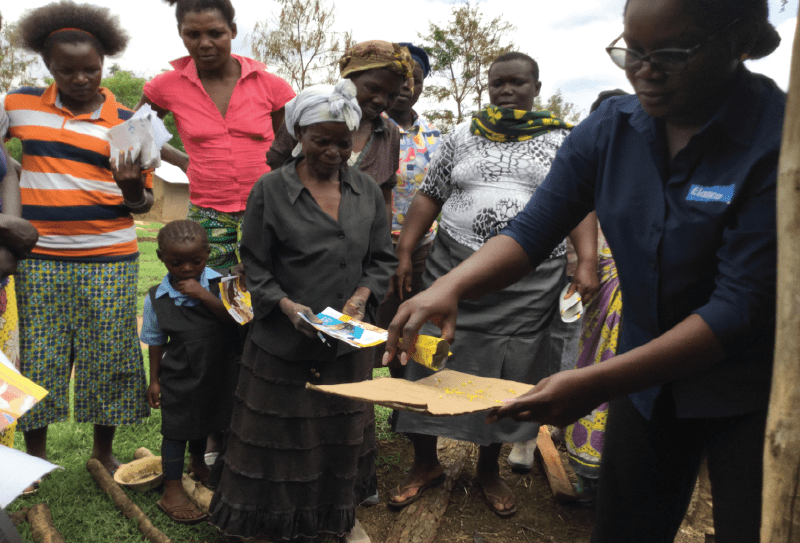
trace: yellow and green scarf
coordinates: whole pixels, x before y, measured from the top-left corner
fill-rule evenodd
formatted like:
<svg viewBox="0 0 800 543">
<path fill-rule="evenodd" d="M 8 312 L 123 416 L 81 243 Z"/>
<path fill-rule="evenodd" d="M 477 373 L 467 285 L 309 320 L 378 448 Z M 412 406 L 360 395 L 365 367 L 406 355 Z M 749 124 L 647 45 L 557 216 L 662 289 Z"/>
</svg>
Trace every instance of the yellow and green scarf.
<svg viewBox="0 0 800 543">
<path fill-rule="evenodd" d="M 499 142 L 522 141 L 528 140 L 558 128 L 570 129 L 574 126 L 554 116 L 548 111 L 529 111 L 509 109 L 491 105 L 473 114 L 470 130 L 473 134 L 484 137 L 492 141 Z"/>
</svg>

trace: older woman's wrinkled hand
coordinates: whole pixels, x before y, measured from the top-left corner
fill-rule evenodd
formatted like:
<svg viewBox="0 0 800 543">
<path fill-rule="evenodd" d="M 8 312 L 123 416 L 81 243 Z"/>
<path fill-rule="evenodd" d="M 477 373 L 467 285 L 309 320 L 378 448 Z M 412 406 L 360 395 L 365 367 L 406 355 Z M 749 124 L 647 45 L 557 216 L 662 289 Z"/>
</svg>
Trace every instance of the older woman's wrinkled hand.
<svg viewBox="0 0 800 543">
<path fill-rule="evenodd" d="M 487 424 L 495 423 L 502 418 L 509 417 L 519 421 L 530 421 L 562 427 L 569 425 L 599 406 L 604 401 L 602 391 L 582 370 L 569 370 L 555 374 L 540 381 L 533 389 L 501 407 L 490 412 L 485 420 Z"/>
<path fill-rule="evenodd" d="M 365 314 L 366 306 L 371 291 L 365 287 L 359 287 L 346 303 L 342 311 L 343 314 L 348 315 L 357 320 L 362 320 Z"/>
<path fill-rule="evenodd" d="M 412 274 L 413 266 L 410 256 L 398 256 L 398 264 L 394 274 L 390 280 L 390 292 L 400 300 L 404 300 L 407 293 L 411 292 L 412 288 Z"/>
<path fill-rule="evenodd" d="M 301 314 L 307 318 L 312 322 L 322 324 L 322 322 L 309 307 L 293 302 L 288 297 L 280 300 L 279 307 L 292 323 L 296 330 L 311 338 L 317 338 L 318 331 L 299 315 Z"/>
</svg>

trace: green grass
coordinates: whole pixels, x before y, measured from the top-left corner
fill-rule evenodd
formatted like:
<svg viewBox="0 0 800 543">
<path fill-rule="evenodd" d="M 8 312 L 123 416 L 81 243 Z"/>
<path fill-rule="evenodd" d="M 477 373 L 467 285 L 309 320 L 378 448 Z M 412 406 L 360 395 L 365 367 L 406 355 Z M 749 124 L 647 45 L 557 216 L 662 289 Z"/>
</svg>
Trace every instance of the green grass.
<svg viewBox="0 0 800 543">
<path fill-rule="evenodd" d="M 139 238 L 139 249 L 140 253 L 139 266 L 139 283 L 137 289 L 137 314 L 141 316 L 143 309 L 143 302 L 149 288 L 156 284 L 160 283 L 166 273 L 165 267 L 158 259 L 156 254 L 157 244 L 155 241 L 149 241 L 148 238 L 155 238 L 158 231 L 163 225 L 159 223 L 147 223 L 143 224 L 137 224 L 137 234 Z"/>
<path fill-rule="evenodd" d="M 40 503 L 47 503 L 52 512 L 55 526 L 67 542 L 96 543 L 111 543 L 140 542 L 144 540 L 134 521 L 126 519 L 94 481 L 85 466 L 92 449 L 92 424 L 71 421 L 52 424 L 48 431 L 48 453 L 50 461 L 64 468 L 56 470 L 46 478 L 37 494 L 29 497 L 20 497 L 6 509 L 11 512 Z M 157 528 L 175 542 L 217 542 L 222 540 L 217 530 L 205 524 L 182 526 L 170 521 L 155 505 L 160 496 L 155 491 L 141 492 L 125 490 L 132 501 L 144 511 Z M 161 411 L 153 410 L 151 416 L 140 424 L 118 427 L 114 443 L 114 453 L 121 462 L 132 461 L 135 448 L 146 447 L 158 455 L 161 444 Z M 156 256 L 156 243 L 141 238 L 154 238 L 162 225 L 157 223 L 137 224 L 137 232 L 140 238 L 140 265 L 138 292 L 138 314 L 141 315 L 144 297 L 151 286 L 161 281 L 166 270 Z M 391 409 L 375 406 L 376 437 L 380 442 L 395 439 L 387 422 Z M 25 522 L 17 527 L 24 541 L 32 541 L 30 526 Z M 18 431 L 15 435 L 15 449 L 24 450 L 23 434 Z M 378 465 L 397 463 L 396 457 L 378 457 Z M 389 377 L 388 368 L 374 370 L 374 378 Z M 146 374 L 149 378 L 149 359 L 146 348 L 143 352 Z M 70 419 L 72 419 L 73 398 L 71 397 Z"/>
</svg>

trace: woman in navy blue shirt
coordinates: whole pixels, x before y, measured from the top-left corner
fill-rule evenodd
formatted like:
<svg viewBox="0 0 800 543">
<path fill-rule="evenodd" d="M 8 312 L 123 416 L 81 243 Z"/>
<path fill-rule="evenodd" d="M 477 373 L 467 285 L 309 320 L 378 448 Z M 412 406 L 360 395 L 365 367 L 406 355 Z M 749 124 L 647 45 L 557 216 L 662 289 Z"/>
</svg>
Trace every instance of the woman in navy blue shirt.
<svg viewBox="0 0 800 543">
<path fill-rule="evenodd" d="M 716 541 L 759 541 L 763 442 L 773 356 L 776 258 L 775 189 L 785 96 L 770 79 L 750 73 L 741 61 L 766 56 L 778 46 L 779 37 L 768 21 L 767 0 L 629 0 L 624 11 L 624 32 L 607 49 L 613 61 L 626 72 L 637 96 L 611 99 L 575 129 L 562 146 L 545 183 L 511 225 L 460 266 L 401 307 L 390 328 L 387 359 L 402 333 L 410 346 L 413 335 L 429 318 L 441 319 L 444 338 L 452 339 L 458 299 L 474 298 L 514 282 L 543 260 L 558 241 L 595 208 L 617 262 L 625 307 L 618 355 L 603 364 L 557 374 L 540 382 L 534 390 L 488 416 L 489 423 L 505 416 L 559 425 L 570 423 L 605 401 L 612 400 L 603 454 L 594 541 L 672 541 L 688 506 L 700 461 L 707 455 L 713 491 Z"/>
</svg>

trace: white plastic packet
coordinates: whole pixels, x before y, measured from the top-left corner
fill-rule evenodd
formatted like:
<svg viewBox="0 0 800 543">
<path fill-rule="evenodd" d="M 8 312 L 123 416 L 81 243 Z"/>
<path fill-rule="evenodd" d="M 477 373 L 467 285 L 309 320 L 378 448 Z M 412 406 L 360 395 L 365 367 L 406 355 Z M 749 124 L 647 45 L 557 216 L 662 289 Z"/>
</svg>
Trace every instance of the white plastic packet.
<svg viewBox="0 0 800 543">
<path fill-rule="evenodd" d="M 118 157 L 120 150 L 130 153 L 132 160 L 141 159 L 140 164 L 143 169 L 152 169 L 161 165 L 160 152 L 161 147 L 171 139 L 171 135 L 166 128 L 163 122 L 152 109 L 149 104 L 144 104 L 129 120 L 110 129 L 108 134 L 110 139 L 111 149 L 110 157 L 114 159 Z"/>
<path fill-rule="evenodd" d="M 565 323 L 571 323 L 577 321 L 581 316 L 583 312 L 583 306 L 580 294 L 576 291 L 567 299 L 566 295 L 571 285 L 567 285 L 562 291 L 559 298 L 559 306 L 561 318 Z"/>
</svg>

